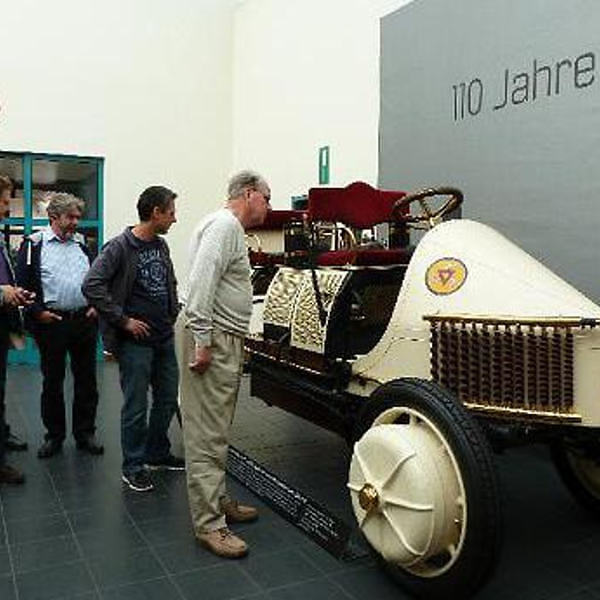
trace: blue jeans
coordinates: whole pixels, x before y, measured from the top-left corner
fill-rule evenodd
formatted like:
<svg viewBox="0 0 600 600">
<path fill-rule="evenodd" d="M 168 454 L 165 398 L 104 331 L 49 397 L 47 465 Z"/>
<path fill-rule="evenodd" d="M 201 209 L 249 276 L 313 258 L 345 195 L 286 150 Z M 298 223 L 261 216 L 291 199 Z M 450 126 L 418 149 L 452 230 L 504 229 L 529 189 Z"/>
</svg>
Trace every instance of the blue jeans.
<svg viewBox="0 0 600 600">
<path fill-rule="evenodd" d="M 174 347 L 174 342 L 172 338 L 167 342 L 153 346 L 144 346 L 125 340 L 119 347 L 118 356 L 121 387 L 125 398 L 121 413 L 121 438 L 123 457 L 122 471 L 126 475 L 130 475 L 143 469 L 146 462 L 158 462 L 170 455 L 170 442 L 167 434 L 170 423 L 177 407 L 179 373 Z M 148 421 L 148 388 L 152 386 L 152 405 Z"/>
</svg>

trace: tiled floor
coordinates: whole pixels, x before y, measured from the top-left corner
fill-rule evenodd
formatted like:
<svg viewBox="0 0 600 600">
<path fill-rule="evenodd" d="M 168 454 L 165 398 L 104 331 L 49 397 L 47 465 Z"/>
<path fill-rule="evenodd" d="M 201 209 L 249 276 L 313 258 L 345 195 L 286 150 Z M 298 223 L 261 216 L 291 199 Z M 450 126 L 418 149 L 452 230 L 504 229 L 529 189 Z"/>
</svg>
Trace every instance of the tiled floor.
<svg viewBox="0 0 600 600">
<path fill-rule="evenodd" d="M 115 364 L 101 367 L 101 407 L 98 426 L 107 450 L 103 458 L 79 454 L 70 439 L 60 455 L 43 462 L 35 457 L 35 448 L 43 436 L 38 414 L 39 377 L 35 369 L 14 366 L 9 372 L 9 420 L 17 432 L 25 434 L 32 446 L 27 453 L 10 454 L 11 461 L 24 469 L 29 479 L 24 487 L 0 487 L 0 600 L 48 600 L 52 599 L 109 600 L 219 600 L 242 598 L 281 600 L 403 599 L 407 597 L 368 558 L 347 562 L 337 561 L 262 504 L 260 522 L 237 528 L 252 546 L 248 558 L 230 563 L 214 557 L 195 545 L 190 528 L 184 477 L 180 472 L 160 475 L 156 493 L 137 494 L 123 489 L 120 479 L 120 453 L 118 429 L 120 400 Z M 494 578 L 477 597 L 485 600 L 518 599 L 600 599 L 600 529 L 597 521 L 577 507 L 558 480 L 543 449 L 516 450 L 497 460 L 504 491 L 505 544 Z M 351 513 L 344 487 L 348 450 L 339 438 L 243 395 L 234 426 L 235 445 L 336 514 L 351 523 Z M 236 496 L 256 502 L 250 493 L 233 481 L 230 485 Z M 180 433 L 176 425 L 172 429 L 175 450 L 180 450 Z"/>
</svg>

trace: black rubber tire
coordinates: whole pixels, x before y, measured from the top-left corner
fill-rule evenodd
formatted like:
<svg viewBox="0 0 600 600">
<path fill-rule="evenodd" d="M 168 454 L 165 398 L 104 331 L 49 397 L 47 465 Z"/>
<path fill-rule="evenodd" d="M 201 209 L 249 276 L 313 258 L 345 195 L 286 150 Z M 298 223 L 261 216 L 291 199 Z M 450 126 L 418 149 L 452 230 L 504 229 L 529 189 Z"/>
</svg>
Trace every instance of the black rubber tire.
<svg viewBox="0 0 600 600">
<path fill-rule="evenodd" d="M 562 481 L 577 501 L 585 508 L 600 519 L 600 488 L 594 488 L 591 482 L 586 482 L 578 472 L 572 463 L 570 457 L 571 453 L 584 452 L 575 442 L 571 442 L 567 440 L 560 440 L 552 443 L 550 447 L 552 460 Z M 600 463 L 597 467 L 600 473 Z"/>
<path fill-rule="evenodd" d="M 460 469 L 465 488 L 468 513 L 467 530 L 461 554 L 450 569 L 438 577 L 419 577 L 393 564 L 388 563 L 378 556 L 383 566 L 401 586 L 415 596 L 429 600 L 455 598 L 467 598 L 478 590 L 490 577 L 496 564 L 500 550 L 502 536 L 500 494 L 496 469 L 488 442 L 477 423 L 450 393 L 433 382 L 414 378 L 407 378 L 387 383 L 375 391 L 365 405 L 358 418 L 355 431 L 357 440 L 369 429 L 374 421 L 383 411 L 395 407 L 405 407 L 415 409 L 432 421 L 442 433 L 453 452 Z"/>
</svg>

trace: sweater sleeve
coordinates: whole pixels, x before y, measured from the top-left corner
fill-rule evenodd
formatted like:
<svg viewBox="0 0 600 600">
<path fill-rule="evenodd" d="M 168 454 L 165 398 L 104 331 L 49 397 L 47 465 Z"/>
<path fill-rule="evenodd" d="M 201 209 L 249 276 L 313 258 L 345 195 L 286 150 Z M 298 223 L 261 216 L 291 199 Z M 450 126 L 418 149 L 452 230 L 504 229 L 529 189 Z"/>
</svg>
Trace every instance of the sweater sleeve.
<svg viewBox="0 0 600 600">
<path fill-rule="evenodd" d="M 194 254 L 189 276 L 188 287 L 188 296 L 185 311 L 186 318 L 197 345 L 202 346 L 211 346 L 213 323 L 213 312 L 216 289 L 231 259 L 232 253 L 232 242 L 234 231 L 227 222 L 219 221 L 213 221 L 200 235 L 196 245 L 192 250 Z"/>
<path fill-rule="evenodd" d="M 100 314 L 107 322 L 114 326 L 120 326 L 125 322 L 124 307 L 115 302 L 110 291 L 110 283 L 116 272 L 121 267 L 122 259 L 120 245 L 112 239 L 103 249 L 91 265 L 82 285 L 82 293 L 88 301 Z"/>
</svg>

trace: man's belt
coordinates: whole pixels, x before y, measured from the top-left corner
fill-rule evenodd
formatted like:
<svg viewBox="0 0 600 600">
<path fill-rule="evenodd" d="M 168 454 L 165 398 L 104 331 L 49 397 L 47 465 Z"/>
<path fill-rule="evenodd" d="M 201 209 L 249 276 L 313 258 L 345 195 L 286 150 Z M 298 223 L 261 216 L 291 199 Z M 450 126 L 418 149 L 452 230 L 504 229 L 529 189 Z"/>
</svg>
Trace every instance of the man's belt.
<svg viewBox="0 0 600 600">
<path fill-rule="evenodd" d="M 56 309 L 52 308 L 48 308 L 46 309 L 66 320 L 71 319 L 81 318 L 85 316 L 89 308 L 88 306 L 77 309 L 67 310 Z"/>
</svg>

